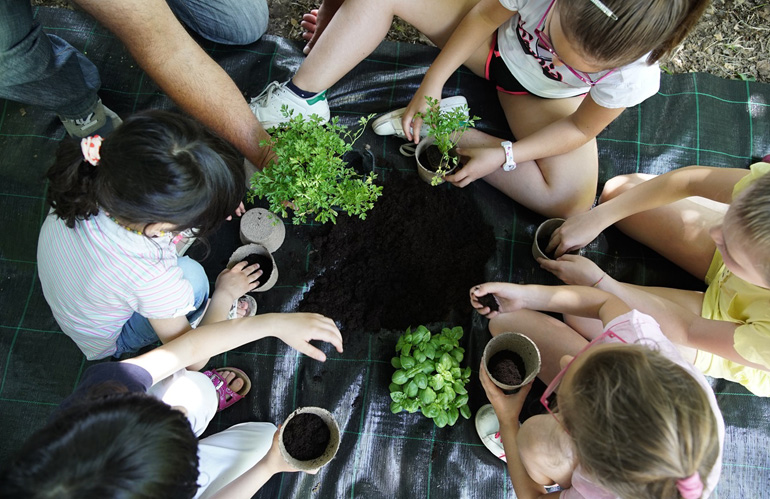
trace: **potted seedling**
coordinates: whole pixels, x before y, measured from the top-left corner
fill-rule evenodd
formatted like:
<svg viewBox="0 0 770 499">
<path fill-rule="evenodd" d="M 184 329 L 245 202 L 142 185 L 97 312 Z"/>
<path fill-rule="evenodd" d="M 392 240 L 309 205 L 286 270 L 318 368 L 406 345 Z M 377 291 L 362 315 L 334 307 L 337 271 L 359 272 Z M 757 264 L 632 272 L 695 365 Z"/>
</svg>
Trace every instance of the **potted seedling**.
<svg viewBox="0 0 770 499">
<path fill-rule="evenodd" d="M 471 375 L 470 367 L 460 368 L 464 353 L 464 349 L 458 345 L 463 333 L 462 327 L 445 328 L 439 333 L 433 334 L 424 326 L 420 326 L 415 330 L 408 329 L 399 339 L 395 349 L 397 354 L 392 360 L 392 365 L 396 368 L 389 388 L 392 401 L 390 408 L 394 414 L 403 411 L 411 413 L 421 411 L 424 416 L 431 418 L 438 427 L 442 428 L 447 425 L 453 426 L 461 414 L 466 419 L 470 418 L 471 412 L 467 404 L 468 394 L 465 386 Z"/>
<path fill-rule="evenodd" d="M 278 216 L 263 208 L 252 208 L 242 215 L 240 223 L 240 238 L 243 244 L 248 244 L 253 243 L 262 245 L 271 253 L 275 252 L 282 244 L 285 238 L 285 227 L 282 220 Z"/>
<path fill-rule="evenodd" d="M 305 223 L 308 217 L 320 223 L 335 222 L 339 211 L 364 219 L 376 200 L 381 195 L 382 187 L 375 184 L 376 174 L 359 175 L 354 169 L 349 167 L 343 157 L 362 134 L 366 124 L 371 117 L 362 117 L 359 121 L 360 128 L 356 131 L 351 131 L 339 123 L 339 117 L 334 117 L 327 123 L 322 123 L 320 117 L 313 115 L 306 121 L 300 116 L 295 116 L 285 107 L 281 110 L 290 121 L 271 130 L 271 139 L 259 142 L 261 147 L 270 146 L 277 157 L 276 162 L 253 175 L 248 199 L 264 198 L 268 200 L 270 210 L 284 217 L 288 216 L 288 208 L 293 209 L 293 224 Z"/>
<path fill-rule="evenodd" d="M 274 259 L 271 253 L 263 245 L 251 243 L 240 247 L 235 250 L 228 261 L 227 268 L 231 268 L 240 262 L 245 261 L 250 265 L 257 263 L 262 271 L 258 286 L 251 292 L 263 292 L 269 290 L 276 284 L 278 277 L 278 270 Z"/>
<path fill-rule="evenodd" d="M 539 350 L 533 341 L 523 334 L 510 332 L 506 332 L 496 336 L 486 344 L 482 357 L 482 364 L 493 383 L 499 387 L 507 393 L 514 393 L 534 379 L 540 371 L 541 360 Z"/>
<path fill-rule="evenodd" d="M 467 105 L 460 106 L 447 110 L 441 110 L 439 100 L 426 96 L 428 107 L 425 112 L 416 113 L 423 121 L 423 126 L 427 127 L 427 137 L 420 142 L 415 150 L 415 156 L 419 177 L 434 186 L 444 183 L 443 176 L 454 172 L 460 162 L 455 150 L 456 145 L 467 129 L 475 126 L 475 120 L 481 119 L 477 116 L 470 117 Z"/>
<path fill-rule="evenodd" d="M 303 471 L 314 471 L 326 464 L 335 456 L 340 444 L 340 430 L 336 421 L 329 411 L 319 407 L 302 407 L 291 413 L 281 426 L 279 437 L 279 449 L 285 461 L 296 469 Z"/>
</svg>

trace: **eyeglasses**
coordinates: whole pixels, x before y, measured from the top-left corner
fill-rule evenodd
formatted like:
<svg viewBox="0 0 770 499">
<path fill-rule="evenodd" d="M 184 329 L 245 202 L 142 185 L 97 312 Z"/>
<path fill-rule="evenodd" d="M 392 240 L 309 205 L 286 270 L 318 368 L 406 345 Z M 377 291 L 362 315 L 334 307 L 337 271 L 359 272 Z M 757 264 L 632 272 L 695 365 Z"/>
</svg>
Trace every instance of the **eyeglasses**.
<svg viewBox="0 0 770 499">
<path fill-rule="evenodd" d="M 550 407 L 549 397 L 555 392 L 565 374 L 575 360 L 582 354 L 591 347 L 600 343 L 605 343 L 609 339 L 617 340 L 623 343 L 628 343 L 610 330 L 607 330 L 601 335 L 595 338 L 590 342 L 576 354 L 573 357 L 568 363 L 553 379 L 546 389 L 540 399 L 541 403 L 552 416 L 563 426 L 562 422 L 556 416 Z"/>
<path fill-rule="evenodd" d="M 555 51 L 548 35 L 542 29 L 546 19 L 556 0 L 552 0 L 543 16 L 534 31 L 540 45 L 554 57 L 558 58 L 568 70 L 584 83 L 590 86 L 594 86 L 599 82 L 615 71 L 615 69 L 610 70 L 600 77 L 595 80 L 587 73 L 575 69 L 563 62 L 563 60 Z"/>
</svg>

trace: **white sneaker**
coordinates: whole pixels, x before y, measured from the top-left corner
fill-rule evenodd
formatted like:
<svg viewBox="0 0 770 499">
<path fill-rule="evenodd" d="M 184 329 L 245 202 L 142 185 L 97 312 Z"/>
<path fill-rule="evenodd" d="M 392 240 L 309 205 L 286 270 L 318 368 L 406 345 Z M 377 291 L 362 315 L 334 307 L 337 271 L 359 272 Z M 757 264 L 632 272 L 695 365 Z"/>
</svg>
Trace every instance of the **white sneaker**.
<svg viewBox="0 0 770 499">
<path fill-rule="evenodd" d="M 251 100 L 249 105 L 252 111 L 264 127 L 268 129 L 289 121 L 289 117 L 284 116 L 281 109 L 285 104 L 295 117 L 301 115 L 307 119 L 314 114 L 320 117 L 323 124 L 330 120 L 330 112 L 326 97 L 326 91 L 320 92 L 315 96 L 308 99 L 304 99 L 286 88 L 286 83 L 271 82 L 261 94 Z"/>
<path fill-rule="evenodd" d="M 488 404 L 481 407 L 478 411 L 475 417 L 475 425 L 477 433 L 485 447 L 493 453 L 498 458 L 507 463 L 504 449 L 499 431 L 499 422 L 497 417 L 491 404 Z"/>
<path fill-rule="evenodd" d="M 395 135 L 401 138 L 406 138 L 401 124 L 401 120 L 406 108 L 402 108 L 384 114 L 375 119 L 372 123 L 372 128 L 377 135 Z M 467 100 L 462 96 L 454 96 L 440 100 L 440 111 L 444 112 L 467 105 Z M 422 126 L 419 134 L 422 138 L 427 137 L 428 127 Z M 466 109 L 466 118 L 468 117 L 467 108 Z"/>
</svg>

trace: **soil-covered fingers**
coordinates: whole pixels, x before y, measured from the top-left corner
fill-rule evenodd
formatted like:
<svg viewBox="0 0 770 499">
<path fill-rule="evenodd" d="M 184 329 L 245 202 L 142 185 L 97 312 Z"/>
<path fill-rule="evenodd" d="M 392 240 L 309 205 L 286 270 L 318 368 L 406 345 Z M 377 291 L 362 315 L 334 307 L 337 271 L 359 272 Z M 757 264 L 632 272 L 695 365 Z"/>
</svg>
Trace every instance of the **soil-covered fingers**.
<svg viewBox="0 0 770 499">
<path fill-rule="evenodd" d="M 481 314 L 491 318 L 500 313 L 506 313 L 515 311 L 526 307 L 526 292 L 524 286 L 511 283 L 499 282 L 489 282 L 471 288 L 471 300 L 472 304 Z M 491 311 L 495 304 L 498 308 L 497 311 Z M 493 296 L 494 302 L 484 296 Z M 484 314 L 484 309 L 490 309 L 490 313 Z M 481 311 L 478 306 L 482 307 Z"/>
<path fill-rule="evenodd" d="M 229 292 L 234 300 L 252 290 L 256 288 L 259 284 L 258 280 L 262 273 L 258 264 L 249 265 L 247 262 L 239 262 L 230 269 L 226 269 L 221 272 L 217 278 L 215 285 L 215 289 L 220 292 L 224 291 Z"/>
<path fill-rule="evenodd" d="M 324 352 L 309 342 L 316 340 L 332 344 L 339 353 L 343 353 L 343 344 L 342 335 L 333 320 L 320 314 L 310 313 L 295 313 L 293 314 L 284 314 L 284 319 L 290 322 L 290 327 L 281 327 L 276 335 L 288 345 L 300 352 L 322 362 L 326 360 Z"/>
<path fill-rule="evenodd" d="M 478 285 L 471 288 L 470 293 L 470 299 L 472 307 L 481 315 L 485 316 L 486 318 L 491 319 L 498 315 L 500 310 L 500 305 L 497 299 L 493 293 L 489 292 L 486 288 L 482 289 L 483 285 Z"/>
</svg>

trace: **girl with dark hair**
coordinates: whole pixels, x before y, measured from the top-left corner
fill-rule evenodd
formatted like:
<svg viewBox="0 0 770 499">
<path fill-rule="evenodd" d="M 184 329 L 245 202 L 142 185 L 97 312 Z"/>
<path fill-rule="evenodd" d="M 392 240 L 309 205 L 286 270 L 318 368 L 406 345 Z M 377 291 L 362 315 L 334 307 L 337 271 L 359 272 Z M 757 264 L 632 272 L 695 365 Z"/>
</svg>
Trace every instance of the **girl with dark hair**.
<svg viewBox="0 0 770 499">
<path fill-rule="evenodd" d="M 325 362 L 325 354 L 309 342 L 318 340 L 329 343 L 342 353 L 342 336 L 332 320 L 319 314 L 292 314 L 266 314 L 202 326 L 142 355 L 119 362 L 100 362 L 86 370 L 75 392 L 62 404 L 49 423 L 30 438 L 0 474 L 0 497 L 32 499 L 54 498 L 63 499 L 98 498 L 103 499 L 135 497 L 165 499 L 250 498 L 275 472 L 296 471 L 285 462 L 278 448 L 276 426 L 266 422 L 248 422 L 239 424 L 198 441 L 195 436 L 202 433 L 216 412 L 217 398 L 214 387 L 202 373 L 184 371 L 186 365 L 204 362 L 207 358 L 268 336 L 276 337 L 301 353 Z M 196 376 L 204 381 L 194 386 L 186 385 L 186 397 L 169 396 L 173 390 L 156 390 L 161 385 L 175 379 L 180 372 L 189 375 L 180 379 L 185 382 Z"/>
<path fill-rule="evenodd" d="M 493 336 L 509 331 L 521 332 L 533 340 L 540 350 L 542 365 L 538 377 L 548 385 L 540 400 L 548 413 L 530 417 L 520 426 L 519 415 L 531 384 L 524 387 L 516 394 L 507 395 L 491 381 L 484 368 L 480 369 L 480 379 L 491 404 L 481 408 L 476 415 L 476 429 L 485 446 L 506 462 L 518 499 L 549 497 L 568 499 L 699 499 L 708 497 L 714 490 L 720 475 L 725 429 L 715 395 L 704 376 L 683 358 L 676 347 L 661 331 L 697 317 L 685 310 L 673 308 L 657 320 L 631 308 L 613 294 L 587 286 L 540 286 L 490 282 L 476 286 L 470 290 L 472 307 L 490 319 L 489 329 Z M 601 320 L 603 329 L 586 338 L 565 323 L 544 314 L 540 310 Z M 499 305 L 499 311 L 493 311 L 478 300 L 492 294 Z M 546 493 L 546 486 L 560 485 L 561 492 Z"/>
<path fill-rule="evenodd" d="M 173 242 L 177 233 L 194 228 L 199 238 L 210 234 L 239 207 L 246 190 L 242 159 L 231 146 L 189 118 L 169 112 L 153 111 L 134 115 L 104 140 L 97 136 L 62 143 L 53 166 L 47 172 L 50 212 L 41 229 L 37 253 L 38 269 L 44 295 L 62 331 L 73 339 L 89 360 L 132 352 L 159 339 L 164 343 L 190 330 L 197 319 L 203 324 L 225 320 L 238 298 L 256 287 L 261 273 L 257 265 L 240 264 L 220 274 L 207 310 L 209 281 L 201 265 L 188 257 L 179 257 Z"/>
</svg>

